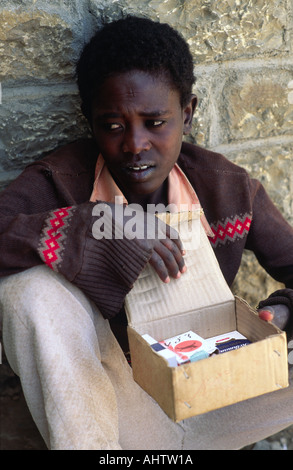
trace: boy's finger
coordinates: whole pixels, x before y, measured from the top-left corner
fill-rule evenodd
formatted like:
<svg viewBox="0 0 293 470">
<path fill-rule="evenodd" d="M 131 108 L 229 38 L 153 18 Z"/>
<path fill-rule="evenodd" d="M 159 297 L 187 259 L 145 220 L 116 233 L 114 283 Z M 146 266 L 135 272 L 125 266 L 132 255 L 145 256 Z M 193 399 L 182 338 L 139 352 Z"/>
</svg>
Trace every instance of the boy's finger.
<svg viewBox="0 0 293 470">
<path fill-rule="evenodd" d="M 175 257 L 171 250 L 166 247 L 163 243 L 157 242 L 154 247 L 153 253 L 149 261 L 159 276 L 164 282 L 168 282 L 169 275 L 170 276 L 177 279 L 181 275 L 180 271 L 185 272 L 183 261 L 178 262 Z"/>
<path fill-rule="evenodd" d="M 182 251 L 180 246 L 179 246 L 172 240 L 168 238 L 164 240 L 161 240 L 161 243 L 170 251 L 176 262 L 179 268 L 179 269 L 182 273 L 186 271 L 185 260 L 184 260 Z"/>
<path fill-rule="evenodd" d="M 270 322 L 274 319 L 274 313 L 273 309 L 269 308 L 264 309 L 260 310 L 259 310 L 258 314 L 261 319 L 265 321 Z"/>
<path fill-rule="evenodd" d="M 178 232 L 172 227 L 168 225 L 166 225 L 166 233 L 167 239 L 173 240 L 171 241 L 176 244 L 181 253 L 185 253 L 184 246 L 181 240 Z"/>
<path fill-rule="evenodd" d="M 155 251 L 153 251 L 152 255 L 149 261 L 150 264 L 154 269 L 158 275 L 160 279 L 164 282 L 169 282 L 170 280 L 167 268 L 160 255 Z"/>
</svg>

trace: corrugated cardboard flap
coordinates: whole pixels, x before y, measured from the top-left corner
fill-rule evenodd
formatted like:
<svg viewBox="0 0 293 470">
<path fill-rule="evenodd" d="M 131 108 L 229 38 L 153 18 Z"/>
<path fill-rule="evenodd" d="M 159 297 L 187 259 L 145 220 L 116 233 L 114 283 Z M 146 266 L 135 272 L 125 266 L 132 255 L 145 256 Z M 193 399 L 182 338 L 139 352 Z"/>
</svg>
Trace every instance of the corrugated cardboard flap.
<svg viewBox="0 0 293 470">
<path fill-rule="evenodd" d="M 129 325 L 135 328 L 147 323 L 169 317 L 177 317 L 177 321 L 180 321 L 180 315 L 201 310 L 214 305 L 228 304 L 233 312 L 235 300 L 224 278 L 212 248 L 200 221 L 200 211 L 190 213 L 165 214 L 161 216 L 180 233 L 180 237 L 186 249 L 185 262 L 188 270 L 178 279 L 172 279 L 169 284 L 163 283 L 150 265 L 148 264 L 135 283 L 131 291 L 127 296 L 125 306 Z"/>
</svg>

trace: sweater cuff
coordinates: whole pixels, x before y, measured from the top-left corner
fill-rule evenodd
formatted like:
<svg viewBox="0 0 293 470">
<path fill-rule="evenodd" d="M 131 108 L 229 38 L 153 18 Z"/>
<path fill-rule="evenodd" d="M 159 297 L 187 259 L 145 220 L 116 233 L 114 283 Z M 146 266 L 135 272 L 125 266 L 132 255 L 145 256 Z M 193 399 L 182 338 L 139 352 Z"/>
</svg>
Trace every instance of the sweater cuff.
<svg viewBox="0 0 293 470">
<path fill-rule="evenodd" d="M 151 249 L 145 247 L 136 239 L 128 239 L 123 232 L 123 226 L 113 220 L 111 212 L 105 211 L 103 218 L 107 234 L 113 233 L 112 237 L 105 237 L 95 238 L 93 234 L 93 227 L 97 217 L 92 216 L 95 204 L 90 202 L 77 206 L 53 211 L 47 219 L 42 233 L 40 254 L 44 262 L 54 270 L 61 273 L 71 282 L 82 290 L 89 298 L 95 302 L 104 317 L 109 319 L 118 314 L 122 307 L 126 296 L 151 256 Z"/>
</svg>

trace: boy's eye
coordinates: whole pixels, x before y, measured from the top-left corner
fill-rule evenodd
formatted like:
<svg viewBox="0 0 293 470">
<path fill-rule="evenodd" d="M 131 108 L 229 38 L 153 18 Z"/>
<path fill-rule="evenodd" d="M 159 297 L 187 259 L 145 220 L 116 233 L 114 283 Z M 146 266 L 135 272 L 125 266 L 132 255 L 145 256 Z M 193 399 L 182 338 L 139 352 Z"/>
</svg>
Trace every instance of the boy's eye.
<svg viewBox="0 0 293 470">
<path fill-rule="evenodd" d="M 122 127 L 122 125 L 118 123 L 101 122 L 98 124 L 100 128 L 104 131 L 108 132 L 120 130 Z"/>
<path fill-rule="evenodd" d="M 124 127 L 123 126 L 122 124 L 113 122 L 114 123 L 107 123 L 106 121 L 103 125 L 103 126 L 106 131 L 115 131 L 120 130 Z M 158 128 L 162 126 L 165 122 L 164 120 L 160 120 L 150 119 L 146 121 L 146 127 L 154 128 Z"/>
<path fill-rule="evenodd" d="M 162 120 L 150 120 L 147 122 L 148 126 L 153 127 L 159 127 L 163 125 L 164 123 L 164 121 Z"/>
<path fill-rule="evenodd" d="M 110 123 L 106 124 L 106 127 L 110 130 L 116 130 L 121 128 L 121 125 L 117 123 Z"/>
</svg>

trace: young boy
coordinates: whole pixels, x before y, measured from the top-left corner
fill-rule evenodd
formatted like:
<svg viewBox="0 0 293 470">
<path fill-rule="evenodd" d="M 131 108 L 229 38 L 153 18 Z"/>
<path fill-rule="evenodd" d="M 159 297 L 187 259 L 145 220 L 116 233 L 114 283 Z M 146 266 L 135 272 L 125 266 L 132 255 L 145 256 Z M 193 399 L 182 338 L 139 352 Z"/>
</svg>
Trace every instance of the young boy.
<svg viewBox="0 0 293 470">
<path fill-rule="evenodd" d="M 259 261 L 272 276 L 285 284 L 286 288 L 270 299 L 269 304 L 283 303 L 292 309 L 293 269 L 293 231 L 269 199 L 260 183 L 249 178 L 246 172 L 220 155 L 181 141 L 190 130 L 197 98 L 191 94 L 194 81 L 192 59 L 187 44 L 171 27 L 145 19 L 131 17 L 106 25 L 84 49 L 77 67 L 78 82 L 83 111 L 91 126 L 93 138 L 75 142 L 32 164 L 0 196 L 1 230 L 0 293 L 5 351 L 12 368 L 19 375 L 30 411 L 49 449 L 237 449 L 277 432 L 293 423 L 292 387 L 174 424 L 153 400 L 133 381 L 130 368 L 123 353 L 125 318 L 123 302 L 147 262 L 151 264 L 162 281 L 167 283 L 185 274 L 184 247 L 176 233 L 160 222 L 155 236 L 130 237 L 124 229 L 128 218 L 117 217 L 116 196 L 126 204 L 139 204 L 144 210 L 138 212 L 136 222 L 145 234 L 147 225 L 155 222 L 147 210 L 149 204 L 187 204 L 200 203 L 204 211 L 202 221 L 227 283 L 231 284 L 238 270 L 244 248 L 253 250 Z M 94 211 L 97 201 L 104 201 L 103 228 L 115 228 L 116 237 L 96 237 L 92 229 L 98 218 Z M 229 220 L 234 233 L 217 231 L 219 222 L 225 228 Z M 286 318 L 285 327 L 291 328 Z"/>
</svg>

